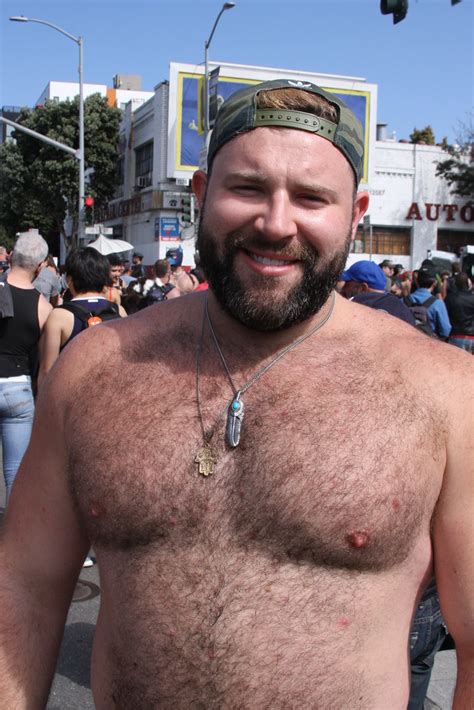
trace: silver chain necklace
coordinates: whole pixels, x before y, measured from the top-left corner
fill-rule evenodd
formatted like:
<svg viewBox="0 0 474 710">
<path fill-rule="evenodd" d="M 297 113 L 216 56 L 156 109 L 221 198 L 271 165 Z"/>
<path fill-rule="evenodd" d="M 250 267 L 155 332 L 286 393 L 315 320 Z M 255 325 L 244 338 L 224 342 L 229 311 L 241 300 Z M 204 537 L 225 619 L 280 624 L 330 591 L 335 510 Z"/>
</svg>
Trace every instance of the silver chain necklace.
<svg viewBox="0 0 474 710">
<path fill-rule="evenodd" d="M 332 303 L 326 316 L 309 331 L 301 336 L 278 352 L 274 357 L 239 388 L 235 385 L 215 332 L 209 313 L 207 294 L 205 302 L 200 339 L 198 344 L 196 360 L 196 389 L 197 403 L 204 444 L 195 458 L 195 462 L 199 464 L 199 472 L 205 476 L 212 474 L 218 457 L 209 443 L 220 420 L 220 416 L 211 430 L 207 435 L 205 430 L 200 399 L 199 380 L 201 355 L 205 324 L 207 322 L 215 345 L 234 395 L 233 399 L 226 408 L 227 414 L 225 439 L 228 446 L 234 448 L 239 445 L 244 414 L 244 403 L 242 399 L 242 395 L 289 352 L 324 326 L 332 316 L 335 304 L 335 293 L 333 293 Z"/>
</svg>

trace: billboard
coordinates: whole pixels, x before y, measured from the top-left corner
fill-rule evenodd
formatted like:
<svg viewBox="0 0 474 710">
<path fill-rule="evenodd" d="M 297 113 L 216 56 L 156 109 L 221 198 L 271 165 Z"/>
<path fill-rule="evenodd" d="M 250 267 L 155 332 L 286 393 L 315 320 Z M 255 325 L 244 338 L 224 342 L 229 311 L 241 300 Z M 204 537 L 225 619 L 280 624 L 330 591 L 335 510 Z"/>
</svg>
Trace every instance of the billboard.
<svg viewBox="0 0 474 710">
<path fill-rule="evenodd" d="M 326 75 L 316 75 L 305 72 L 221 64 L 217 84 L 217 101 L 218 105 L 227 99 L 231 94 L 247 85 L 278 78 L 312 81 L 344 101 L 355 114 L 363 126 L 365 145 L 365 156 L 362 183 L 369 183 L 371 147 L 375 140 L 376 128 L 376 103 L 377 87 L 357 78 Z M 204 86 L 203 68 L 173 63 L 170 66 L 170 86 L 169 99 L 167 176 L 171 178 L 190 178 L 199 165 L 199 156 L 204 144 L 204 137 L 202 131 L 202 101 Z"/>
</svg>

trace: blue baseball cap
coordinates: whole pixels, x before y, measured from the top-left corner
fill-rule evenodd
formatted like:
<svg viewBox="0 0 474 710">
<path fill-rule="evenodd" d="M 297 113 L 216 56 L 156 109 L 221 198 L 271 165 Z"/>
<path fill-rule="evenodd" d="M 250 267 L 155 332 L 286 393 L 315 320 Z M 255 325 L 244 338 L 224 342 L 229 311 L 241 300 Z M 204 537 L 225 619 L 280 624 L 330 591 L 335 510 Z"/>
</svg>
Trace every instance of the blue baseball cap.
<svg viewBox="0 0 474 710">
<path fill-rule="evenodd" d="M 183 259 L 183 251 L 181 246 L 169 249 L 166 251 L 166 257 L 171 266 L 181 266 Z"/>
<path fill-rule="evenodd" d="M 372 261 L 366 260 L 360 260 L 352 265 L 352 266 L 341 274 L 340 279 L 342 281 L 354 281 L 362 283 L 366 283 L 368 287 L 376 290 L 385 291 L 386 287 L 386 276 L 380 267 Z"/>
</svg>

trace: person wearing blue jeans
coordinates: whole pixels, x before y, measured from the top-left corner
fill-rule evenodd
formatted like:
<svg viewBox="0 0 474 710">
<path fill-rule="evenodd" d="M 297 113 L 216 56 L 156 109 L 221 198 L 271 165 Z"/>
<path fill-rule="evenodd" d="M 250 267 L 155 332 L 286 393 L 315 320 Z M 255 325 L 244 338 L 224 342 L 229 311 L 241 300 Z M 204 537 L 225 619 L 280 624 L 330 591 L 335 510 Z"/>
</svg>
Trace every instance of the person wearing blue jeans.
<svg viewBox="0 0 474 710">
<path fill-rule="evenodd" d="M 34 400 L 31 385 L 31 379 L 28 375 L 8 378 L 0 378 L 0 427 L 2 444 L 3 468 L 6 488 L 7 500 L 10 494 L 14 479 L 29 442 L 34 414 Z"/>
<path fill-rule="evenodd" d="M 45 298 L 34 288 L 32 284 L 48 254 L 48 244 L 35 229 L 19 235 L 12 254 L 11 269 L 2 276 L 1 289 L 4 305 L 8 302 L 8 308 L 4 308 L 0 320 L 0 426 L 3 454 L 3 468 L 8 501 L 17 471 L 29 443 L 34 413 L 34 401 L 31 380 L 31 374 L 42 329 L 52 308 Z"/>
<path fill-rule="evenodd" d="M 433 578 L 426 589 L 418 605 L 410 633 L 410 657 L 411 679 L 409 702 L 406 710 L 423 710 L 424 705 L 436 654 L 441 648 L 447 636 L 447 630 L 441 613 L 435 579 Z"/>
</svg>

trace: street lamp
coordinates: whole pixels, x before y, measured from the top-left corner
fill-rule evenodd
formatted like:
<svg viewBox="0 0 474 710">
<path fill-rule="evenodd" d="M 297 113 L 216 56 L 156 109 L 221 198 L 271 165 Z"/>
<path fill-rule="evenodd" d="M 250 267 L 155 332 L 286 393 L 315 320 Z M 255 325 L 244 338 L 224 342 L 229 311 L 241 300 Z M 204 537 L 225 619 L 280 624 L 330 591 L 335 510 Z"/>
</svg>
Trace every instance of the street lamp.
<svg viewBox="0 0 474 710">
<path fill-rule="evenodd" d="M 204 88 L 204 129 L 205 147 L 207 150 L 207 140 L 209 132 L 209 78 L 208 55 L 208 50 L 218 23 L 222 15 L 225 11 L 233 8 L 237 4 L 234 2 L 225 2 L 222 7 L 215 21 L 211 32 L 208 39 L 205 42 L 205 65 Z"/>
<path fill-rule="evenodd" d="M 83 84 L 83 38 L 74 36 L 55 24 L 45 20 L 21 16 L 14 16 L 9 18 L 11 21 L 20 22 L 31 22 L 45 25 L 61 33 L 76 43 L 79 47 L 79 148 L 78 152 L 79 172 L 78 220 L 78 245 L 80 238 L 84 236 L 84 204 L 85 182 L 85 161 L 84 138 L 84 107 Z"/>
</svg>

